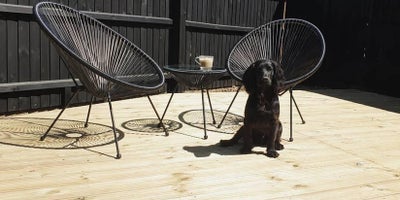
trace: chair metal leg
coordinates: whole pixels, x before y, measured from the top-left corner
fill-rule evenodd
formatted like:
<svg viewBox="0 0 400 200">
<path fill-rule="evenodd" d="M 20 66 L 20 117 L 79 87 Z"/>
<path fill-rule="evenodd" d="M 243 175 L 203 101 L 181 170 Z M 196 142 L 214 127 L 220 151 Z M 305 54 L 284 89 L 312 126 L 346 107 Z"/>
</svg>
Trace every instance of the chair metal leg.
<svg viewBox="0 0 400 200">
<path fill-rule="evenodd" d="M 208 100 L 212 116 L 213 122 L 213 124 L 216 124 L 215 116 L 214 115 L 211 101 L 209 93 L 209 91 L 210 90 L 206 89 Z"/>
<path fill-rule="evenodd" d="M 93 95 L 91 98 L 90 104 L 88 110 L 86 121 L 84 126 L 87 127 L 88 127 L 88 123 L 90 114 L 91 112 L 91 108 L 95 97 Z"/>
<path fill-rule="evenodd" d="M 162 120 L 159 115 L 149 95 L 147 95 L 147 97 L 157 117 L 159 121 L 159 122 L 163 128 L 164 132 L 165 132 L 165 136 L 169 136 L 169 134 L 165 126 L 162 121 Z M 172 100 L 172 97 L 171 98 Z"/>
<path fill-rule="evenodd" d="M 290 136 L 289 141 L 292 142 L 293 140 L 293 129 L 292 125 L 293 121 L 292 116 L 293 112 L 292 114 L 292 102 L 294 103 L 298 113 L 302 121 L 302 124 L 305 124 L 305 121 L 300 111 L 300 109 L 299 109 L 294 97 L 293 94 L 292 88 L 289 89 L 290 97 Z"/>
<path fill-rule="evenodd" d="M 228 108 L 223 117 L 220 123 L 217 127 L 217 128 L 221 128 L 222 124 L 224 121 L 230 109 L 238 94 L 242 86 L 243 85 L 240 85 L 236 92 L 236 95 L 235 93 L 234 97 L 231 102 L 229 106 L 228 107 Z"/>
<path fill-rule="evenodd" d="M 118 138 L 116 132 L 115 124 L 114 119 L 112 106 L 110 94 L 108 94 L 108 100 L 110 113 L 112 125 L 113 132 L 115 141 L 116 151 L 117 153 L 115 158 L 120 160 L 121 156 L 119 149 L 118 142 Z"/>
<path fill-rule="evenodd" d="M 204 98 L 204 90 L 205 89 L 201 88 L 202 102 L 203 119 L 203 121 L 204 135 L 204 139 L 208 139 L 208 137 L 206 129 L 206 122 L 205 113 Z"/>
<path fill-rule="evenodd" d="M 167 111 L 167 109 L 168 109 L 174 95 L 174 93 L 173 91 L 169 99 L 165 109 L 161 118 L 161 121 L 163 120 Z M 161 122 L 160 124 L 159 126 L 161 126 Z"/>
<path fill-rule="evenodd" d="M 80 91 L 75 91 L 71 97 L 69 99 L 66 104 L 55 119 L 44 134 L 40 137 L 40 141 L 43 141 L 47 136 L 49 132 L 58 120 L 64 111 L 70 104 L 72 100 L 79 92 Z"/>
<path fill-rule="evenodd" d="M 174 95 L 177 89 L 177 86 L 175 86 L 174 90 L 172 91 L 174 92 L 172 92 L 167 104 L 165 109 L 161 118 L 161 121 L 163 120 L 167 111 L 167 109 L 168 109 Z M 161 124 L 160 122 L 159 126 L 160 128 Z"/>
<path fill-rule="evenodd" d="M 290 97 L 290 133 L 289 142 L 292 142 L 293 140 L 293 134 L 292 119 L 292 89 L 289 89 Z"/>
<path fill-rule="evenodd" d="M 303 125 L 304 124 L 306 123 L 301 113 L 297 104 L 293 95 L 292 93 L 291 98 L 293 100 L 293 104 L 294 103 L 298 113 L 301 119 Z"/>
</svg>

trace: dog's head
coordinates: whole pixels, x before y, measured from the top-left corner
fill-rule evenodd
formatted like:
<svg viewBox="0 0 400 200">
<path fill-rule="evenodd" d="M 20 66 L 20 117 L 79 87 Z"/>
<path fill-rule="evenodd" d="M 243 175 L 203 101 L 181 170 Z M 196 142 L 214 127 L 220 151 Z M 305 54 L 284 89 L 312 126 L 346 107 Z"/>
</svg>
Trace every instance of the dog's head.
<svg viewBox="0 0 400 200">
<path fill-rule="evenodd" d="M 279 63 L 271 60 L 258 60 L 249 66 L 245 72 L 242 80 L 246 90 L 250 94 L 252 94 L 269 89 L 272 89 L 274 93 L 278 93 L 279 89 L 282 87 L 283 79 L 284 81 L 283 71 Z"/>
</svg>

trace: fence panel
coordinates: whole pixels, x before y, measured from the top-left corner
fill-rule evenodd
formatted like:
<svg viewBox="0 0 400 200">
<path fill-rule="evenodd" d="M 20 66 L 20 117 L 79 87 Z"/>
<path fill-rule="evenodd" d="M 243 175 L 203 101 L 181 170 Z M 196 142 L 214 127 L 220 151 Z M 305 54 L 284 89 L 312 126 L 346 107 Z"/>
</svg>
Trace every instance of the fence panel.
<svg viewBox="0 0 400 200">
<path fill-rule="evenodd" d="M 56 0 L 52 2 L 62 3 L 82 11 L 100 20 L 135 43 L 153 58 L 161 66 L 180 63 L 194 64 L 194 57 L 201 54 L 215 55 L 215 65 L 224 66 L 228 53 L 235 43 L 245 34 L 254 27 L 267 22 L 280 15 L 279 9 L 280 1 L 275 0 L 166 0 Z M 66 81 L 69 77 L 65 64 L 60 58 L 46 36 L 35 21 L 32 14 L 32 7 L 40 0 L 0 0 L 0 114 L 46 109 L 62 106 L 71 95 L 72 82 Z M 225 87 L 235 84 L 231 80 L 227 79 L 216 83 L 212 87 Z M 90 98 L 83 92 L 73 104 L 87 103 Z"/>
</svg>

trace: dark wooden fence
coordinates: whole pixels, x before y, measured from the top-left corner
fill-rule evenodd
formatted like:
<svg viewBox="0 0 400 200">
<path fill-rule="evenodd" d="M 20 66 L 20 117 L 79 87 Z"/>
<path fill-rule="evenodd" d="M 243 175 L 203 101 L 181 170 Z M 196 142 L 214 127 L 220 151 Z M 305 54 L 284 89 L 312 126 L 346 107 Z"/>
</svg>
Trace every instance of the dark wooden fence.
<svg viewBox="0 0 400 200">
<path fill-rule="evenodd" d="M 158 62 L 160 66 L 179 63 L 193 63 L 195 55 L 208 54 L 215 56 L 215 64 L 224 65 L 228 53 L 237 40 L 254 27 L 270 21 L 274 18 L 280 18 L 282 13 L 281 3 L 277 0 L 140 0 L 61 0 L 53 2 L 62 3 L 78 9 L 102 21 L 135 43 Z M 0 114 L 5 114 L 51 108 L 63 105 L 70 96 L 73 83 L 69 78 L 64 62 L 60 59 L 55 50 L 32 16 L 32 6 L 39 2 L 34 0 L 0 0 Z M 220 81 L 213 87 L 222 87 L 234 84 L 230 79 Z M 83 92 L 75 103 L 85 103 L 90 99 Z"/>
<path fill-rule="evenodd" d="M 287 17 L 300 17 L 312 22 L 318 26 L 324 34 L 327 45 L 327 53 L 325 57 L 323 66 L 305 84 L 316 85 L 320 87 L 339 88 L 356 88 L 376 92 L 393 96 L 400 97 L 400 92 L 397 87 L 400 75 L 400 61 L 399 57 L 400 41 L 400 1 L 392 0 L 299 0 L 288 0 L 287 7 Z"/>
<path fill-rule="evenodd" d="M 224 65 L 228 53 L 234 44 L 245 34 L 254 27 L 282 17 L 283 3 L 278 0 L 59 0 L 56 1 L 81 10 L 99 19 L 131 40 L 156 60 L 160 66 L 179 63 L 194 63 L 194 57 L 201 54 L 210 54 L 215 56 L 215 64 Z M 400 47 L 400 2 L 393 0 L 287 0 L 287 17 L 303 18 L 317 25 L 324 34 L 327 45 L 326 57 L 320 70 L 303 84 L 321 87 L 340 88 L 359 88 L 400 97 L 400 93 L 395 87 L 400 76 L 400 59 L 397 58 Z M 40 30 L 32 15 L 32 7 L 39 0 L 0 0 L 0 114 L 5 114 L 53 108 L 64 104 L 66 99 L 70 97 L 73 83 L 69 78 L 65 65 L 59 57 L 45 35 Z M 213 87 L 226 87 L 236 83 L 229 79 L 225 79 L 216 83 Z M 86 103 L 89 99 L 86 94 L 81 94 L 75 103 Z M 168 85 L 176 84 L 170 79 Z"/>
</svg>

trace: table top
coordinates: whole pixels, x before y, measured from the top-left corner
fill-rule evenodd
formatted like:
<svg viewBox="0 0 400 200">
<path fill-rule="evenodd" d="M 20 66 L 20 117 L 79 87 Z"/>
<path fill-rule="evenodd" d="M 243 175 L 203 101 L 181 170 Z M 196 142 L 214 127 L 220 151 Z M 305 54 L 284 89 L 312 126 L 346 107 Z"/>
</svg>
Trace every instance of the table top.
<svg viewBox="0 0 400 200">
<path fill-rule="evenodd" d="M 208 86 L 209 85 L 214 81 L 226 75 L 227 74 L 227 70 L 225 68 L 221 67 L 214 66 L 212 69 L 206 70 L 201 69 L 199 65 L 179 64 L 181 65 L 170 65 L 164 66 L 164 70 L 169 72 L 174 76 L 177 81 L 186 85 L 190 87 L 196 87 L 196 88 Z"/>
<path fill-rule="evenodd" d="M 166 71 L 173 72 L 183 73 L 192 74 L 218 74 L 227 72 L 227 70 L 223 67 L 215 66 L 211 69 L 201 69 L 199 65 L 181 64 L 177 64 L 179 65 L 167 65 L 163 67 Z"/>
</svg>

